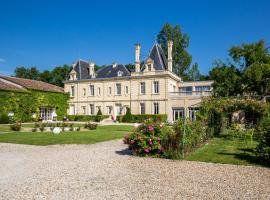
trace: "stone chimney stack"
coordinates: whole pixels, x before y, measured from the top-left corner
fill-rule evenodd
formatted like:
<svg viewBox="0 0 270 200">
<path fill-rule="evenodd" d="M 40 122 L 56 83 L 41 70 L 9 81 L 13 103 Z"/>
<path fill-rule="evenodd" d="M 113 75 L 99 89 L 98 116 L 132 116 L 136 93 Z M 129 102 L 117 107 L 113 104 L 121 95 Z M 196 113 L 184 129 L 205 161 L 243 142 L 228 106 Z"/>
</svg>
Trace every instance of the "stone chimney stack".
<svg viewBox="0 0 270 200">
<path fill-rule="evenodd" d="M 140 44 L 135 44 L 135 72 L 140 72 L 140 51 L 141 47 Z"/>
<path fill-rule="evenodd" d="M 173 41 L 169 40 L 168 43 L 168 71 L 171 71 L 172 73 L 172 60 L 173 62 L 172 57 L 172 53 Z"/>
<path fill-rule="evenodd" d="M 89 64 L 89 74 L 90 76 L 94 76 L 95 74 L 95 70 L 94 69 L 95 63 L 91 62 Z"/>
</svg>

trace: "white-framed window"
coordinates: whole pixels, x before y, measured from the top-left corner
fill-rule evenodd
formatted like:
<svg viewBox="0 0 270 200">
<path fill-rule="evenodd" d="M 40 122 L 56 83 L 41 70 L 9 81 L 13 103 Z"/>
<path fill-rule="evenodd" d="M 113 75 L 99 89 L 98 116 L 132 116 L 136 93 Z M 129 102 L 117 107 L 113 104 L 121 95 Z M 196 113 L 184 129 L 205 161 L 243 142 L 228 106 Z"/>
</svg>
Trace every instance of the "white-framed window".
<svg viewBox="0 0 270 200">
<path fill-rule="evenodd" d="M 87 89 L 83 88 L 82 93 L 83 96 L 86 96 L 86 90 Z"/>
<path fill-rule="evenodd" d="M 128 94 L 129 94 L 129 91 L 128 86 L 125 86 L 125 93 Z"/>
<path fill-rule="evenodd" d="M 89 113 L 90 115 L 94 115 L 95 114 L 94 105 L 95 104 L 90 104 L 89 107 Z"/>
<path fill-rule="evenodd" d="M 154 81 L 153 84 L 153 93 L 155 94 L 159 94 L 159 81 Z"/>
<path fill-rule="evenodd" d="M 90 90 L 90 96 L 94 96 L 94 85 L 91 85 L 89 86 Z"/>
<path fill-rule="evenodd" d="M 120 77 L 124 74 L 123 73 L 122 71 L 118 71 L 118 77 Z"/>
<path fill-rule="evenodd" d="M 70 105 L 69 110 L 69 114 L 71 115 L 75 115 L 75 105 L 71 104 L 73 105 Z"/>
<path fill-rule="evenodd" d="M 112 87 L 108 87 L 108 94 L 111 95 L 112 93 Z"/>
<path fill-rule="evenodd" d="M 116 95 L 121 95 L 121 84 L 120 83 L 116 83 Z"/>
<path fill-rule="evenodd" d="M 148 67 L 148 71 L 151 71 L 152 70 L 152 66 L 153 65 L 149 64 L 146 66 Z"/>
<path fill-rule="evenodd" d="M 210 91 L 210 86 L 195 86 L 195 91 Z"/>
<path fill-rule="evenodd" d="M 70 96 L 74 97 L 75 95 L 75 87 L 73 86 L 71 86 L 71 89 Z"/>
<path fill-rule="evenodd" d="M 154 110 L 153 114 L 159 114 L 159 104 L 160 103 L 156 102 L 154 103 L 153 104 Z"/>
<path fill-rule="evenodd" d="M 140 85 L 140 94 L 145 94 L 146 92 L 146 86 L 145 82 L 141 82 Z"/>
<path fill-rule="evenodd" d="M 102 95 L 101 94 L 101 90 L 99 86 L 98 88 L 98 96 Z"/>
<path fill-rule="evenodd" d="M 82 112 L 84 116 L 86 113 L 86 106 L 82 106 Z"/>
<path fill-rule="evenodd" d="M 145 114 L 145 103 L 140 103 L 140 114 Z"/>
<path fill-rule="evenodd" d="M 199 110 L 199 108 L 197 107 L 190 107 L 188 108 L 189 110 L 189 118 L 191 121 L 195 121 L 196 119 L 196 112 L 200 111 Z"/>
</svg>

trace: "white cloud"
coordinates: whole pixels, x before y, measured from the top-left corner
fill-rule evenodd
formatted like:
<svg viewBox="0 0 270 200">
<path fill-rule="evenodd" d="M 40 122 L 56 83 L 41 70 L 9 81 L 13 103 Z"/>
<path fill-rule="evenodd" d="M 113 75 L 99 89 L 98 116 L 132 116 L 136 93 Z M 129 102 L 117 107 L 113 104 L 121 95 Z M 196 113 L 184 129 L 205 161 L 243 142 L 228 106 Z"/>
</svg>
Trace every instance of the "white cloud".
<svg viewBox="0 0 270 200">
<path fill-rule="evenodd" d="M 0 63 L 6 62 L 6 60 L 2 58 L 0 58 Z"/>
</svg>

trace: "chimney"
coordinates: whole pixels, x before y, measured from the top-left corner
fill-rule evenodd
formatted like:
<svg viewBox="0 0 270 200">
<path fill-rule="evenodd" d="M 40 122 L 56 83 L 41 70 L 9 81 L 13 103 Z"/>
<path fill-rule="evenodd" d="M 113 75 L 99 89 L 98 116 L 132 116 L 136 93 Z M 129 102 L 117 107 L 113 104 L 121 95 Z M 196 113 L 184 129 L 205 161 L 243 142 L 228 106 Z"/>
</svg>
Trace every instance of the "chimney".
<svg viewBox="0 0 270 200">
<path fill-rule="evenodd" d="M 135 72 L 140 72 L 140 51 L 141 47 L 140 44 L 135 44 Z"/>
<path fill-rule="evenodd" d="M 95 63 L 91 62 L 89 64 L 89 74 L 91 77 L 95 75 L 95 73 L 94 69 Z"/>
<path fill-rule="evenodd" d="M 172 73 L 172 60 L 173 62 L 172 57 L 172 53 L 173 41 L 169 40 L 168 43 L 168 71 L 171 71 Z"/>
</svg>

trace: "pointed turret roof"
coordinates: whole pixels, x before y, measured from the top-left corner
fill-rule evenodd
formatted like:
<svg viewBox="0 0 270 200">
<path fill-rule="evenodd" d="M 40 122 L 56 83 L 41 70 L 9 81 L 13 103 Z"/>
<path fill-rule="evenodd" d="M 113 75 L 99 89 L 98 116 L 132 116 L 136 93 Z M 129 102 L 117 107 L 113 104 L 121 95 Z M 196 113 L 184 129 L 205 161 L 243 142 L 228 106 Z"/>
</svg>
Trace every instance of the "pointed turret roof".
<svg viewBox="0 0 270 200">
<path fill-rule="evenodd" d="M 151 50 L 150 55 L 149 53 L 149 58 L 151 58 L 154 62 L 154 69 L 159 70 L 166 70 L 168 68 L 167 65 L 167 59 L 164 52 L 160 46 L 159 44 L 155 44 Z"/>
</svg>

